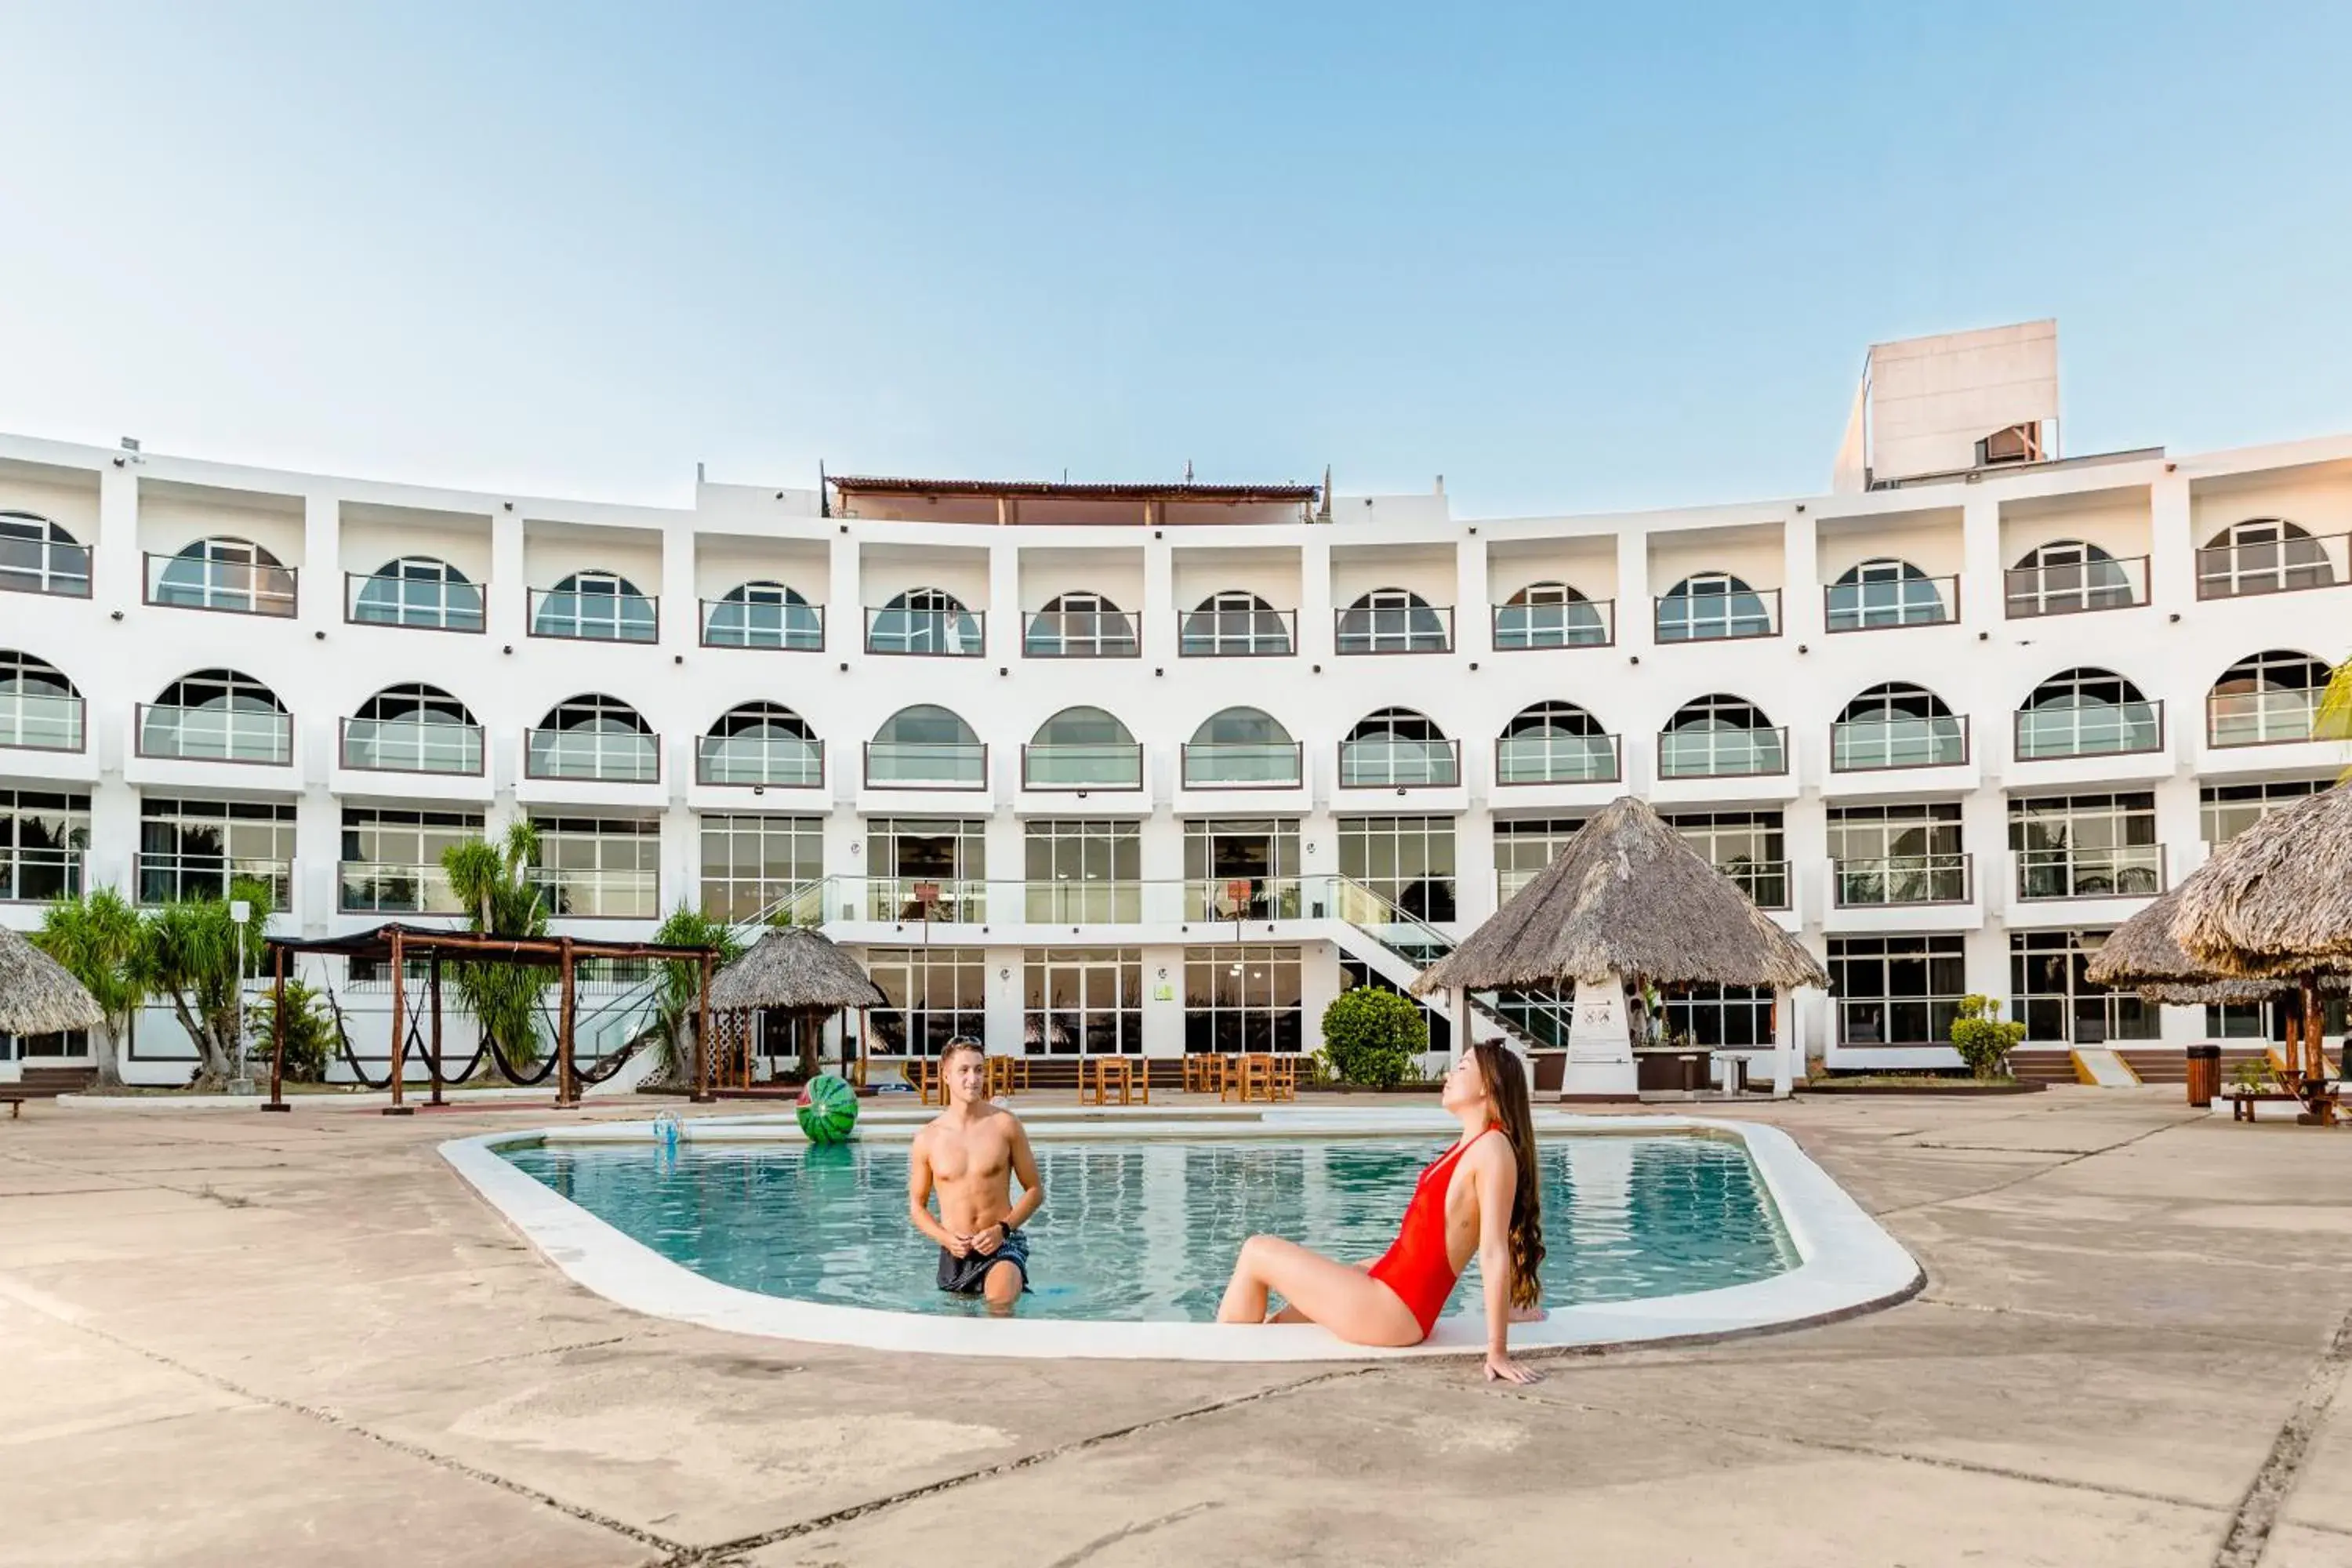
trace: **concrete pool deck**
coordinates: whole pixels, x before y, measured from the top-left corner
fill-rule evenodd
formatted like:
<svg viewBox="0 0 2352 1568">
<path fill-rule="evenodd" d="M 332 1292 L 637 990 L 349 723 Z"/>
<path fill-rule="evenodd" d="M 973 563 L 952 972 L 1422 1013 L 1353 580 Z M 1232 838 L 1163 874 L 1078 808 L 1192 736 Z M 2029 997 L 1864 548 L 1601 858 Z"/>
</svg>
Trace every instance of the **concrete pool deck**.
<svg viewBox="0 0 2352 1568">
<path fill-rule="evenodd" d="M 2352 1345 L 2352 1135 L 2191 1114 L 2170 1090 L 2063 1089 L 2000 1100 L 1820 1099 L 1738 1111 L 1784 1128 L 1920 1260 L 1928 1284 L 1913 1300 L 1856 1320 L 1712 1346 L 1553 1359 L 1540 1385 L 1504 1392 L 1452 1362 L 1271 1365 L 919 1358 L 759 1339 L 642 1317 L 586 1292 L 535 1255 L 436 1153 L 446 1139 L 544 1124 L 546 1110 L 472 1108 L 400 1120 L 308 1102 L 288 1116 L 35 1107 L 0 1131 L 0 1563 L 824 1564 L 948 1558 L 957 1563 L 1438 1563 L 1486 1547 L 1498 1561 L 1782 1565 L 2352 1563 L 2352 1401 L 2335 1400 Z M 614 1100 L 590 1116 L 643 1119 L 656 1102 Z"/>
</svg>

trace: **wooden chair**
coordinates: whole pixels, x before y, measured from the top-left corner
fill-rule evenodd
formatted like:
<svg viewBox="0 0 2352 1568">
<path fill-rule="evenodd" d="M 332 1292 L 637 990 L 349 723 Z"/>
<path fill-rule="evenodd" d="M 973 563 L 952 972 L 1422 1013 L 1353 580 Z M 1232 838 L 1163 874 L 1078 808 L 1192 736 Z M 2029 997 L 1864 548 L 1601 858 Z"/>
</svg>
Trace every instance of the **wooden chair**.
<svg viewBox="0 0 2352 1568">
<path fill-rule="evenodd" d="M 934 1103 L 944 1104 L 944 1094 L 937 1059 L 930 1058 L 912 1058 L 903 1070 L 918 1090 L 919 1105 L 929 1106 Z"/>
<path fill-rule="evenodd" d="M 1296 1101 L 1297 1091 L 1300 1060 L 1297 1055 L 1279 1055 L 1273 1059 L 1270 1089 L 1270 1099 Z"/>
<path fill-rule="evenodd" d="M 1129 1059 L 1133 1063 L 1131 1075 L 1135 1092 L 1140 1103 L 1148 1106 L 1150 1102 L 1150 1059 L 1147 1057 L 1139 1056 Z"/>
</svg>

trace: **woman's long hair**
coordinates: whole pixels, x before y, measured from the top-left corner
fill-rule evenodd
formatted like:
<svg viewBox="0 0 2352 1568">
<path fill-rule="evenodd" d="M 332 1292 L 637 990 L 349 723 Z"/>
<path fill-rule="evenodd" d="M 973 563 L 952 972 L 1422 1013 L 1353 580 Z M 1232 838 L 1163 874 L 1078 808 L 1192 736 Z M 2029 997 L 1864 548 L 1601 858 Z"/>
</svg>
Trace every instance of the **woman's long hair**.
<svg viewBox="0 0 2352 1568">
<path fill-rule="evenodd" d="M 1495 1120 L 1510 1142 L 1517 1171 L 1509 1225 L 1509 1244 L 1512 1265 L 1510 1300 L 1515 1307 L 1537 1306 L 1540 1297 L 1539 1269 L 1545 1256 L 1540 1214 L 1541 1190 L 1535 1152 L 1535 1138 L 1526 1072 L 1518 1058 L 1506 1045 L 1480 1040 L 1468 1048 L 1477 1063 Z"/>
</svg>

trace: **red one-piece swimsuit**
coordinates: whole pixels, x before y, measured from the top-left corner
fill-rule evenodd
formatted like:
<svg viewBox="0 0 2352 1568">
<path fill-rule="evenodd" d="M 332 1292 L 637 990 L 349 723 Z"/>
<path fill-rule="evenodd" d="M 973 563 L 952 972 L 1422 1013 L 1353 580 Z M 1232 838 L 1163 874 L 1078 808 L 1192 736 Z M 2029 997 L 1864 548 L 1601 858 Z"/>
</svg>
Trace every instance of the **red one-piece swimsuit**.
<svg viewBox="0 0 2352 1568">
<path fill-rule="evenodd" d="M 1390 1287 L 1413 1315 L 1425 1340 L 1459 1280 L 1459 1270 L 1452 1266 L 1446 1235 L 1446 1203 L 1452 1173 L 1461 1155 L 1480 1138 L 1497 1129 L 1491 1126 L 1458 1143 L 1423 1170 L 1404 1215 L 1396 1241 L 1369 1270 L 1370 1277 Z"/>
</svg>

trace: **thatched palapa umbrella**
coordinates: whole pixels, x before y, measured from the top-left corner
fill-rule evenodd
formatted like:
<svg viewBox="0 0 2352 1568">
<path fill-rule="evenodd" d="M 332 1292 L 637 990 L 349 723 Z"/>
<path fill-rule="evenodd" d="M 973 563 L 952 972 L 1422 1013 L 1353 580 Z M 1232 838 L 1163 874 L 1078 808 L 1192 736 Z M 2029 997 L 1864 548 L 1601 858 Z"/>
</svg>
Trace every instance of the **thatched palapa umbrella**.
<svg viewBox="0 0 2352 1568">
<path fill-rule="evenodd" d="M 793 1016 L 805 1070 L 812 1062 L 811 1028 L 841 1009 L 887 1005 L 887 1000 L 856 961 L 815 929 L 782 926 L 765 932 L 745 955 L 721 972 L 711 986 L 711 1005 L 715 1010 L 742 1012 L 753 1010 L 782 1011 Z"/>
<path fill-rule="evenodd" d="M 0 1034 L 34 1037 L 102 1026 L 103 1012 L 86 988 L 65 969 L 20 933 L 0 928 Z"/>
<path fill-rule="evenodd" d="M 1416 993 L 1453 990 L 1466 1039 L 1468 991 L 1574 983 L 1579 988 L 1578 1015 L 1586 1015 L 1588 987 L 1596 1004 L 1614 1003 L 1612 1027 L 1622 1038 L 1623 983 L 1679 986 L 1699 983 L 1768 987 L 1780 991 L 1828 984 L 1828 977 L 1813 956 L 1757 908 L 1750 899 L 1643 802 L 1624 795 L 1591 818 L 1545 870 L 1446 956 L 1423 973 L 1412 987 Z M 1630 1047 L 1607 1077 L 1633 1093 Z M 1794 1078 L 1784 1037 L 1775 1081 L 1783 1086 Z"/>
<path fill-rule="evenodd" d="M 2108 935 L 2086 965 L 2086 977 L 2095 984 L 2136 991 L 2146 1000 L 2175 1005 L 2263 1004 L 2295 993 L 2298 985 L 2292 979 L 2251 979 L 2228 977 L 2190 957 L 2173 937 L 2172 929 L 2183 896 L 2205 872 L 2201 871 L 2154 900 Z M 2325 983 L 2324 989 L 2340 993 L 2347 984 L 2340 976 Z"/>
</svg>

